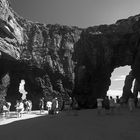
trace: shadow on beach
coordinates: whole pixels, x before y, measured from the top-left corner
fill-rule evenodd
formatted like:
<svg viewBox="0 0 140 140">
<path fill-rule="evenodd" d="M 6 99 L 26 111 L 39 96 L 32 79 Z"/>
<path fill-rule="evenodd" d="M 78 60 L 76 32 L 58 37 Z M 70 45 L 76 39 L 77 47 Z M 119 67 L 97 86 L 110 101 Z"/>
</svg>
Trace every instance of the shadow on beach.
<svg viewBox="0 0 140 140">
<path fill-rule="evenodd" d="M 39 140 L 39 139 L 44 140 L 95 140 L 133 140 L 139 140 L 140 138 L 139 130 L 140 128 L 140 124 L 138 123 L 140 120 L 140 110 L 136 110 L 135 112 L 131 113 L 126 110 L 125 109 L 121 115 L 107 115 L 103 114 L 103 115 L 99 117 L 96 110 L 90 109 L 92 110 L 82 110 L 78 111 L 78 114 L 75 118 L 75 115 L 70 112 L 69 111 L 70 115 L 65 112 L 61 112 L 60 114 L 54 115 L 46 115 L 42 116 L 36 115 L 39 117 L 24 119 L 26 120 L 15 121 L 11 123 L 5 125 L 1 125 L 0 128 L 0 138 L 6 140 Z M 38 114 L 38 112 L 33 112 L 34 115 Z"/>
</svg>

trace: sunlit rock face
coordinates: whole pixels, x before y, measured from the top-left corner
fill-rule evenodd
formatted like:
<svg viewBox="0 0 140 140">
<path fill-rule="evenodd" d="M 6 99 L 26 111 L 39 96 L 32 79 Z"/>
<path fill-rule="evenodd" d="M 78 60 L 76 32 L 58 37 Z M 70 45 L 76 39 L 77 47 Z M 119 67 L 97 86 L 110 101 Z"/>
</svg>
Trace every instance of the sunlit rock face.
<svg viewBox="0 0 140 140">
<path fill-rule="evenodd" d="M 0 3 L 0 50 L 5 53 L 11 56 L 16 59 L 19 59 L 20 55 L 20 46 L 23 42 L 23 30 L 21 26 L 17 23 L 15 16 L 15 14 L 9 6 L 9 5 L 8 1 L 4 0 L 1 0 Z"/>
<path fill-rule="evenodd" d="M 46 97 L 57 95 L 65 98 L 71 95 L 75 96 L 80 106 L 86 108 L 91 108 L 96 106 L 96 98 L 105 96 L 109 87 L 111 74 L 116 67 L 130 65 L 134 73 L 134 77 L 140 82 L 140 70 L 139 31 L 139 20 L 140 16 L 139 15 L 122 20 L 117 21 L 115 24 L 90 27 L 86 29 L 81 29 L 77 27 L 72 27 L 68 26 L 34 23 L 23 18 L 17 15 L 10 7 L 7 0 L 0 0 L 0 66 L 4 68 L 0 70 L 0 77 L 2 78 L 4 74 L 9 73 L 10 79 L 10 83 L 6 98 L 14 104 L 16 99 L 20 99 L 22 94 L 19 94 L 19 84 L 22 79 L 26 80 L 25 89 L 28 93 L 26 98 L 33 100 L 33 109 L 38 107 L 39 98 L 44 95 Z"/>
<path fill-rule="evenodd" d="M 3 45 L 0 45 L 1 56 L 0 65 L 4 65 L 1 74 L 4 73 L 9 72 L 11 80 L 10 86 L 8 89 L 7 100 L 11 101 L 14 105 L 16 100 L 21 98 L 21 94 L 19 94 L 19 84 L 22 79 L 25 79 L 26 83 L 25 85 L 25 89 L 28 93 L 27 95 L 27 99 L 34 100 L 33 109 L 36 103 L 35 109 L 38 106 L 39 98 L 45 94 L 45 97 L 54 96 L 62 96 L 65 98 L 69 97 L 69 95 L 72 95 L 72 90 L 74 86 L 74 65 L 72 57 L 74 50 L 74 44 L 79 40 L 82 29 L 75 27 L 71 27 L 58 25 L 54 25 L 35 23 L 26 20 L 16 14 L 11 8 L 6 0 L 0 0 L 0 28 L 2 32 L 0 34 L 0 43 Z"/>
</svg>

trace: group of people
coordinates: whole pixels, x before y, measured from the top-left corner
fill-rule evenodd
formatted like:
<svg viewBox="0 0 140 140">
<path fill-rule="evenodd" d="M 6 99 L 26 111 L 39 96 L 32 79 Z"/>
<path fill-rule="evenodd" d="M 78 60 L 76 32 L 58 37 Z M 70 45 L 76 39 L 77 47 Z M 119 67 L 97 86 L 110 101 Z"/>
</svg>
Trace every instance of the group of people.
<svg viewBox="0 0 140 140">
<path fill-rule="evenodd" d="M 2 109 L 5 116 L 6 117 L 10 115 L 10 111 L 11 103 L 9 102 L 5 102 L 3 105 Z"/>
<path fill-rule="evenodd" d="M 78 108 L 78 104 L 74 98 L 73 100 L 70 96 L 69 99 L 68 98 L 66 102 L 65 100 L 61 98 L 62 99 L 58 99 L 58 97 L 54 97 L 50 100 L 45 100 L 45 98 L 43 97 L 39 99 L 39 103 L 37 104 L 39 104 L 40 114 L 42 114 L 46 109 L 48 112 L 48 114 L 58 114 L 59 112 L 60 111 L 65 110 L 65 111 L 67 110 L 76 109 Z M 23 99 L 25 100 L 19 99 L 21 100 L 17 100 L 15 106 L 14 105 L 17 115 L 18 118 L 22 116 L 23 113 L 27 113 L 31 112 L 32 108 L 32 102 L 31 100 Z M 2 110 L 6 117 L 7 116 L 8 116 L 10 111 L 11 103 L 9 102 L 5 102 L 5 103 L 2 108 Z"/>
<path fill-rule="evenodd" d="M 60 103 L 60 99 L 59 101 L 57 97 L 52 98 L 54 99 L 48 100 L 46 101 L 44 98 L 45 97 L 40 98 L 39 103 L 40 114 L 42 114 L 46 108 L 47 112 L 48 110 L 48 114 L 58 114 L 60 110 L 65 110 L 76 109 L 78 108 L 78 104 L 75 99 L 73 99 L 70 97 L 68 101 L 61 100 L 61 106 Z M 115 110 L 120 111 L 120 106 L 121 108 L 122 103 L 119 97 L 120 96 L 116 96 L 115 100 L 111 95 L 110 97 L 106 96 L 105 98 L 97 98 L 97 113 L 100 114 L 105 110 L 106 114 L 113 114 Z M 27 113 L 31 112 L 32 108 L 32 102 L 33 101 L 25 99 L 25 100 L 20 99 L 22 100 L 17 100 L 15 106 L 17 114 L 17 117 L 21 117 L 23 113 Z M 131 113 L 137 105 L 135 104 L 138 104 L 138 100 L 134 100 L 134 98 L 130 97 L 128 100 L 128 107 Z M 5 102 L 5 104 L 3 106 L 3 113 L 7 116 L 9 115 L 11 104 L 10 102 Z"/>
<path fill-rule="evenodd" d="M 27 99 L 24 100 L 20 99 L 22 100 L 17 100 L 16 103 L 15 108 L 17 115 L 17 117 L 21 117 L 24 112 L 28 112 L 27 113 L 31 111 L 32 109 L 32 104 L 31 100 L 27 100 Z M 7 117 L 10 115 L 10 111 L 11 103 L 9 102 L 5 102 L 3 105 L 2 110 L 6 118 Z"/>
<path fill-rule="evenodd" d="M 73 110 L 78 109 L 78 104 L 75 99 L 74 97 L 73 100 L 70 96 L 67 100 L 59 99 L 56 97 L 52 97 L 54 98 L 46 101 L 43 96 L 41 99 L 40 97 L 39 104 L 40 114 L 45 111 L 44 110 L 45 108 L 48 112 L 48 114 L 57 114 L 60 112 L 58 111 L 66 110 L 64 111 L 68 110 L 75 109 Z"/>
<path fill-rule="evenodd" d="M 115 110 L 120 111 L 120 107 L 122 106 L 123 102 L 121 102 L 121 98 L 120 100 L 119 95 L 118 97 L 117 95 L 115 100 L 111 95 L 110 97 L 106 96 L 103 100 L 103 98 L 97 98 L 97 111 L 98 109 L 97 113 L 100 114 L 102 113 L 103 109 L 104 108 L 106 112 L 106 114 L 113 114 Z M 129 96 L 128 103 L 127 101 L 129 111 L 132 112 L 136 106 L 134 98 L 130 97 Z"/>
<path fill-rule="evenodd" d="M 40 98 L 39 104 L 40 114 L 45 111 L 43 110 L 46 109 L 48 110 L 48 114 L 57 114 L 59 111 L 58 106 L 59 108 L 58 103 L 58 99 L 59 98 L 55 97 L 51 100 L 49 100 L 45 102 L 44 97 Z"/>
<path fill-rule="evenodd" d="M 17 117 L 21 117 L 24 112 L 28 113 L 31 112 L 32 108 L 32 101 L 31 100 L 27 100 L 27 99 L 24 100 L 20 99 L 22 100 L 17 100 L 16 102 L 15 109 L 16 107 Z"/>
</svg>

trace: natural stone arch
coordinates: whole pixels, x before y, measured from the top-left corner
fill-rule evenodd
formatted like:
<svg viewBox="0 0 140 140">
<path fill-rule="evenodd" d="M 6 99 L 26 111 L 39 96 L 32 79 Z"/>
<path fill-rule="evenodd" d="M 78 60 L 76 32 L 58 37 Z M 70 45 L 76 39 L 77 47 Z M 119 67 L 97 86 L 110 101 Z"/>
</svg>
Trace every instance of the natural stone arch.
<svg viewBox="0 0 140 140">
<path fill-rule="evenodd" d="M 75 68 L 75 84 L 74 93 L 73 93 L 78 101 L 80 106 L 90 108 L 96 106 L 96 100 L 99 96 L 100 97 L 104 98 L 106 94 L 110 84 L 110 80 L 111 74 L 115 68 L 126 65 L 131 66 L 132 70 L 134 73 L 134 77 L 139 81 L 140 81 L 140 77 L 139 73 L 140 65 L 139 56 L 140 58 L 139 51 L 139 16 L 135 16 L 137 17 L 131 17 L 125 20 L 121 20 L 112 25 L 108 26 L 109 25 L 104 25 L 93 27 L 88 28 L 84 31 L 82 33 L 80 39 L 75 45 L 75 49 L 74 60 L 78 62 Z"/>
<path fill-rule="evenodd" d="M 111 83 L 109 87 L 109 90 L 107 92 L 107 96 L 113 96 L 113 98 L 116 98 L 116 96 L 122 97 L 123 95 L 123 87 L 125 86 L 125 82 L 126 76 L 130 73 L 131 69 L 130 66 L 122 66 L 124 67 L 119 67 L 115 69 L 114 70 L 111 75 Z"/>
<path fill-rule="evenodd" d="M 107 91 L 110 84 L 110 80 L 111 74 L 115 68 L 121 66 L 130 65 L 134 73 L 134 77 L 140 82 L 140 61 L 139 38 L 140 36 L 139 31 L 140 15 L 138 15 L 121 20 L 117 21 L 115 24 L 109 25 L 102 25 L 98 26 L 90 27 L 86 29 L 82 29 L 77 27 L 71 27 L 57 24 L 55 25 L 46 24 L 34 23 L 23 18 L 17 15 L 12 9 L 9 5 L 7 0 L 0 0 L 0 52 L 7 54 L 7 57 L 15 60 L 15 68 L 17 67 L 19 62 L 26 65 L 23 69 L 27 75 L 31 78 L 27 78 L 30 87 L 32 90 L 35 86 L 37 82 L 29 82 L 38 80 L 37 85 L 39 84 L 42 91 L 48 94 L 47 92 L 56 93 L 58 96 L 62 93 L 66 95 L 71 95 L 75 96 L 80 106 L 86 108 L 91 108 L 95 106 L 97 97 L 104 97 Z M 31 89 L 30 98 L 36 95 Z M 9 94 L 12 98 L 14 93 L 10 92 L 13 94 Z M 10 75 L 14 77 L 14 74 Z"/>
</svg>

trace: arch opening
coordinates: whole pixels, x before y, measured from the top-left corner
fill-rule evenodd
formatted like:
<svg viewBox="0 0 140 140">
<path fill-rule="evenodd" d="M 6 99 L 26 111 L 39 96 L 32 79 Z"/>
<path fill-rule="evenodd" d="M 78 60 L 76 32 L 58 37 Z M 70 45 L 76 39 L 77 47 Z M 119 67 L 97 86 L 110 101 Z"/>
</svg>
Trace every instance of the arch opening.
<svg viewBox="0 0 140 140">
<path fill-rule="evenodd" d="M 107 92 L 107 96 L 113 96 L 111 97 L 116 98 L 116 96 L 118 96 L 124 98 L 124 100 L 127 100 L 129 96 L 129 95 L 128 91 L 131 90 L 131 92 L 134 96 L 136 98 L 140 98 L 140 86 L 138 82 L 134 77 L 130 78 L 131 76 L 131 70 L 130 66 L 123 66 L 125 67 L 120 67 L 115 69 L 112 73 L 111 80 L 111 84 L 108 91 Z M 129 78 L 126 77 L 130 76 L 129 77 Z"/>
</svg>

